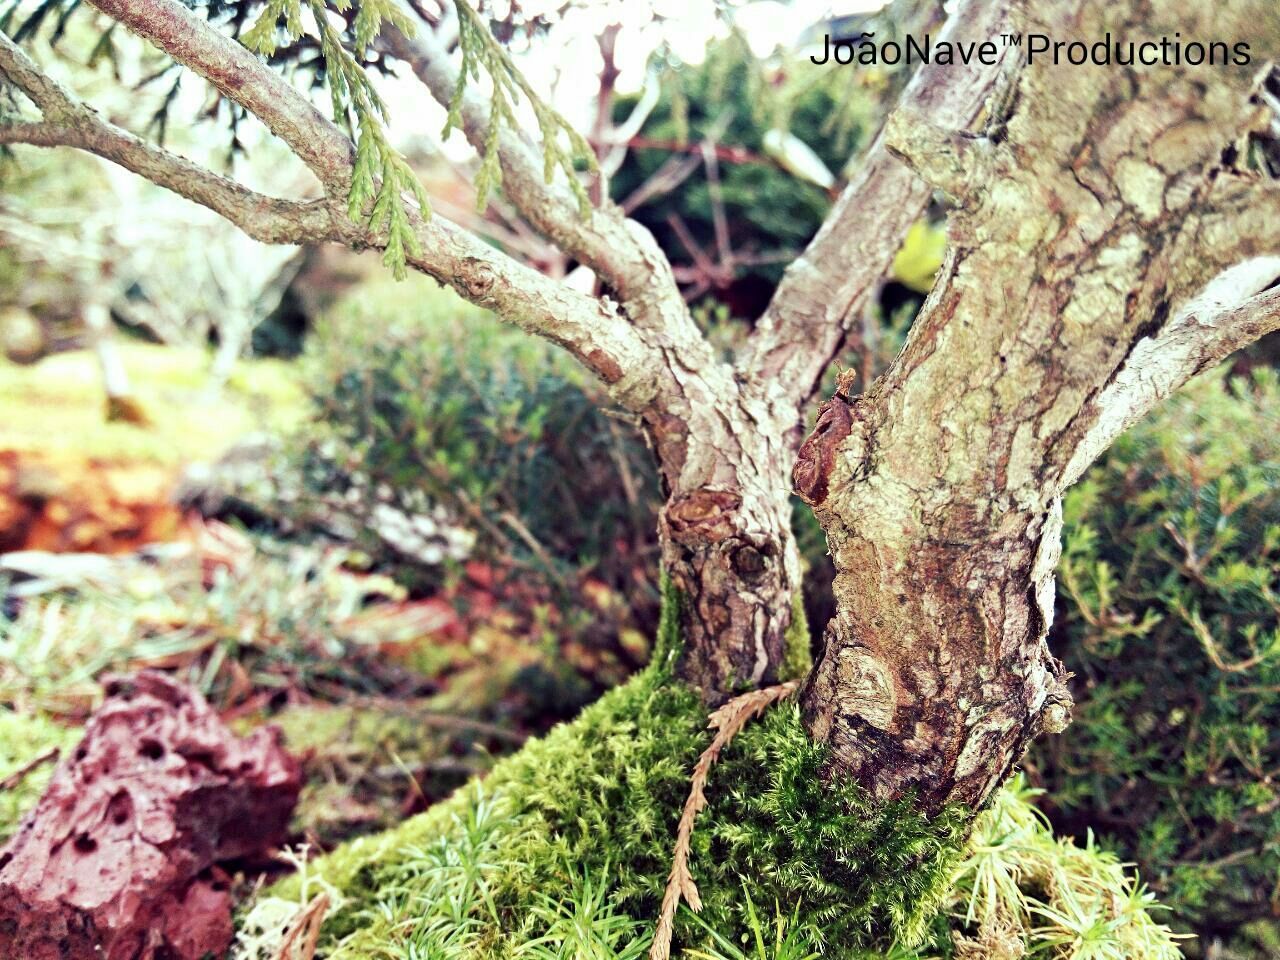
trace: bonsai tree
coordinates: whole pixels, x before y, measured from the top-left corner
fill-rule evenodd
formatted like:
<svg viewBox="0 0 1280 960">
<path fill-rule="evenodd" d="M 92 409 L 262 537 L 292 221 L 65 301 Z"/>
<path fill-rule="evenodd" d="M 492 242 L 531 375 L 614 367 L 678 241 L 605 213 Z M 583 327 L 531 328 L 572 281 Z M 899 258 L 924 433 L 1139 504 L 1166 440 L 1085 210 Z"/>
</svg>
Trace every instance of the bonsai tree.
<svg viewBox="0 0 1280 960">
<path fill-rule="evenodd" d="M 941 866 L 1036 736 L 1065 729 L 1071 712 L 1064 671 L 1047 646 L 1064 492 L 1114 439 L 1194 375 L 1280 325 L 1280 186 L 1256 160 L 1275 128 L 1269 57 L 1280 43 L 1280 10 L 1268 0 L 1211 5 L 1175 0 L 962 1 L 932 42 L 955 53 L 919 67 L 814 239 L 791 265 L 742 348 L 726 361 L 701 334 L 652 235 L 590 189 L 591 150 L 532 90 L 476 13 L 458 3 L 461 67 L 418 14 L 375 0 L 332 14 L 317 1 L 268 0 L 221 22 L 176 0 L 89 0 L 100 13 L 155 45 L 281 139 L 318 182 L 316 199 L 266 197 L 120 128 L 71 95 L 10 38 L 0 36 L 0 72 L 37 109 L 0 125 L 0 142 L 90 150 L 219 213 L 262 242 L 379 248 L 392 270 L 421 270 L 524 330 L 562 346 L 604 383 L 612 402 L 639 418 L 653 446 L 667 499 L 658 518 L 668 613 L 653 672 L 566 734 L 581 745 L 620 736 L 641 753 L 608 761 L 585 752 L 541 771 L 573 783 L 574 763 L 659 761 L 651 734 L 693 703 L 729 737 L 747 716 L 796 691 L 801 725 L 757 752 L 790 778 L 767 812 L 772 838 L 742 835 L 719 852 L 784 888 L 804 863 L 832 934 L 849 951 L 884 931 L 918 933 L 948 872 Z M 405 65 L 481 153 L 480 194 L 499 188 L 530 225 L 597 276 L 595 297 L 535 271 L 437 213 L 379 124 L 381 104 L 363 65 L 376 55 Z M 859 396 L 844 376 L 805 440 L 804 413 L 901 243 L 936 189 L 950 199 L 947 258 L 898 358 Z M 811 670 L 793 654 L 800 570 L 789 520 L 792 488 L 814 508 L 834 556 L 836 611 Z M 335 122 L 264 57 L 280 49 L 318 48 L 335 102 Z M 621 834 L 672 833 L 670 799 L 655 786 L 616 812 Z M 681 896 L 698 903 L 687 869 L 692 814 L 681 820 L 659 949 Z M 516 97 L 530 99 L 539 137 L 514 126 Z M 507 781 L 531 778 L 542 745 L 507 770 Z M 539 796 L 543 831 L 554 831 L 550 785 Z M 625 873 L 626 843 L 600 857 Z M 607 714 L 648 718 L 639 728 L 601 720 Z M 765 817 L 749 793 L 737 802 Z"/>
</svg>

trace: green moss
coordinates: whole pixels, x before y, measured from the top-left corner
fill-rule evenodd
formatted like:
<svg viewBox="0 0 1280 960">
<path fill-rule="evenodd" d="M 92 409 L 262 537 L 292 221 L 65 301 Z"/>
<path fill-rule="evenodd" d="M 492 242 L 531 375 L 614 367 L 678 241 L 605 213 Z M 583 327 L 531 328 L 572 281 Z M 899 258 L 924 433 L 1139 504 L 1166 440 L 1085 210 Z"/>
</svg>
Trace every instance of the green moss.
<svg viewBox="0 0 1280 960">
<path fill-rule="evenodd" d="M 825 749 L 808 739 L 794 702 L 784 702 L 753 722 L 723 751 L 705 790 L 709 801 L 693 833 L 690 864 L 704 904 L 699 916 L 682 907 L 676 923 L 675 948 L 713 960 L 778 960 L 763 941 L 786 935 L 786 956 L 884 960 L 1010 958 L 1033 954 L 1097 960 L 1175 960 L 1181 955 L 1168 929 L 1153 920 L 1154 900 L 1109 852 L 1055 838 L 1021 780 L 1004 789 L 981 815 L 953 807 L 930 821 L 907 801 L 878 804 L 857 786 L 824 778 Z M 319 885 L 335 905 L 323 927 L 322 953 L 328 960 L 538 958 L 637 960 L 647 951 L 671 862 L 674 833 L 695 760 L 709 742 L 705 706 L 671 675 L 681 644 L 675 625 L 681 597 L 664 578 L 664 610 L 653 664 L 627 683 L 441 803 L 387 833 L 346 844 L 267 893 L 242 920 L 241 960 L 269 957 L 281 926 Z"/>
<path fill-rule="evenodd" d="M 28 763 L 52 748 L 66 749 L 76 742 L 80 734 L 78 730 L 62 726 L 42 715 L 27 715 L 5 708 L 0 708 L 0 781 L 4 780 Z M 29 772 L 13 789 L 0 790 L 0 843 L 4 842 L 14 833 L 22 819 L 36 803 L 52 775 L 53 763 L 47 763 Z"/>
<path fill-rule="evenodd" d="M 780 672 L 782 680 L 798 679 L 807 675 L 812 666 L 811 638 L 802 592 L 798 590 L 792 594 L 792 618 L 786 634 L 783 660 Z"/>
<path fill-rule="evenodd" d="M 683 645 L 679 632 L 679 622 L 683 601 L 680 591 L 675 587 L 664 569 L 659 575 L 659 588 L 661 599 L 660 614 L 653 654 L 650 663 L 650 670 L 668 673 L 673 669 Z"/>
<path fill-rule="evenodd" d="M 488 778 L 390 833 L 344 847 L 313 867 L 348 898 L 324 927 L 331 958 L 379 957 L 379 949 L 457 930 L 439 922 L 459 905 L 437 887 L 448 860 L 476 854 L 475 878 L 486 893 L 468 905 L 472 955 L 491 956 L 545 934 L 546 914 L 529 908 L 545 895 L 567 897 L 584 876 L 608 887 L 610 905 L 633 917 L 655 917 L 670 864 L 675 824 L 689 788 L 689 770 L 708 741 L 705 709 L 693 693 L 670 678 L 665 658 L 561 727 L 497 766 Z M 782 705 L 748 727 L 723 755 L 707 789 L 710 802 L 694 834 L 692 867 L 704 900 L 703 921 L 733 937 L 750 925 L 741 880 L 749 877 L 756 901 L 797 905 L 797 922 L 816 940 L 828 942 L 828 956 L 858 956 L 861 949 L 920 937 L 944 896 L 971 817 L 957 810 L 929 821 L 905 803 L 884 806 L 870 801 L 858 787 L 825 784 L 820 773 L 824 751 L 807 738 L 794 705 Z M 677 942 L 705 940 L 699 929 L 680 919 Z M 287 884 L 277 895 L 297 895 Z M 659 649 L 672 650 L 670 635 Z"/>
<path fill-rule="evenodd" d="M 778 959 L 753 947 L 757 933 L 771 942 L 781 923 L 797 958 L 813 953 L 856 960 L 912 960 L 1037 955 L 1098 960 L 1175 960 L 1181 955 L 1168 930 L 1153 919 L 1154 901 L 1112 853 L 1055 838 L 1023 782 L 1015 781 L 978 817 L 967 845 L 968 817 L 958 810 L 929 823 L 904 804 L 892 808 L 871 803 L 855 788 L 825 786 L 818 772 L 823 750 L 807 741 L 794 705 L 783 704 L 747 728 L 724 753 L 707 789 L 710 802 L 695 830 L 691 865 L 706 907 L 697 919 L 683 909 L 677 925 L 677 946 L 698 946 L 711 960 Z M 243 949 L 244 943 L 276 944 L 262 920 L 286 921 L 319 885 L 338 906 L 324 926 L 323 954 L 331 960 L 424 957 L 459 960 L 521 956 L 614 960 L 640 957 L 647 948 L 670 860 L 675 821 L 686 792 L 689 765 L 708 740 L 698 699 L 652 668 L 496 768 L 486 781 L 471 783 L 443 804 L 379 837 L 358 840 L 307 866 L 304 874 L 277 886 L 242 922 L 242 959 L 274 956 L 269 948 Z"/>
</svg>

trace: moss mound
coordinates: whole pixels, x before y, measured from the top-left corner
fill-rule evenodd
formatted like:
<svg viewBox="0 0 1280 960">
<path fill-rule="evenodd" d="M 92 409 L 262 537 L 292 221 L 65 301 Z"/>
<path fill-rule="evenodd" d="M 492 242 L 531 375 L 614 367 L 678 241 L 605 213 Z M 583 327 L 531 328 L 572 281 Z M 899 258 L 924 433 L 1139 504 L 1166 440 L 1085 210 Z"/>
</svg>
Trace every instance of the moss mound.
<svg viewBox="0 0 1280 960">
<path fill-rule="evenodd" d="M 707 742 L 705 709 L 696 695 L 670 675 L 675 645 L 665 624 L 654 663 L 623 686 L 612 691 L 569 724 L 561 725 L 430 811 L 379 837 L 357 841 L 311 866 L 344 902 L 324 926 L 330 958 L 375 957 L 391 943 L 414 943 L 422 956 L 503 956 L 552 934 L 566 905 L 595 901 L 613 922 L 605 924 L 639 942 L 647 938 L 647 919 L 656 916 L 671 861 L 674 825 L 689 789 L 689 770 Z M 750 930 L 757 902 L 795 905 L 792 926 L 835 957 L 859 957 L 876 945 L 920 940 L 944 896 L 972 818 L 968 810 L 949 811 L 929 821 L 909 803 L 875 804 L 856 785 L 827 785 L 820 774 L 824 750 L 807 739 L 794 705 L 783 705 L 743 731 L 713 771 L 709 806 L 694 833 L 692 865 L 704 902 L 699 924 L 677 920 L 677 943 L 702 942 L 707 928 L 736 937 Z M 277 892 L 284 898 L 298 897 L 298 879 Z"/>
<path fill-rule="evenodd" d="M 712 960 L 822 956 L 858 960 L 922 960 L 926 957 L 1020 957 L 1031 940 L 1047 948 L 1079 941 L 1085 953 L 1057 950 L 1048 955 L 1116 960 L 1168 960 L 1180 956 L 1167 931 L 1149 918 L 1150 899 L 1110 855 L 1055 840 L 1021 788 L 1007 792 L 974 826 L 973 812 L 956 808 L 928 821 L 910 803 L 876 804 L 857 786 L 823 783 L 824 750 L 807 739 L 794 704 L 783 703 L 746 728 L 722 754 L 707 791 L 710 802 L 694 833 L 691 865 L 705 905 L 697 917 L 683 908 L 676 925 L 676 948 Z M 592 706 L 430 810 L 387 833 L 357 840 L 310 864 L 262 898 L 241 921 L 240 958 L 270 957 L 282 934 L 281 920 L 322 890 L 334 905 L 323 927 L 320 955 L 336 960 L 399 957 L 454 959 L 520 956 L 636 960 L 646 954 L 671 860 L 674 826 L 689 788 L 689 770 L 709 741 L 705 709 L 694 693 L 671 678 L 669 638 L 649 668 Z"/>
</svg>

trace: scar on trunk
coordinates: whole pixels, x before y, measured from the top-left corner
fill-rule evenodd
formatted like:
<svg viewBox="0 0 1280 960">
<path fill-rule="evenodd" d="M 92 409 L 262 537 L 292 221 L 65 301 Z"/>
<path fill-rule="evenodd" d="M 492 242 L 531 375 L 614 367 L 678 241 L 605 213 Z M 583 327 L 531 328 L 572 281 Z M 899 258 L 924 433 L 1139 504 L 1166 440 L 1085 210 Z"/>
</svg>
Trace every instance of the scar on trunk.
<svg viewBox="0 0 1280 960">
<path fill-rule="evenodd" d="M 829 400 L 822 404 L 816 426 L 801 446 L 792 473 L 793 488 L 799 497 L 812 507 L 819 506 L 827 497 L 830 475 L 838 448 L 851 432 L 854 416 L 852 406 L 839 392 Z"/>
<path fill-rule="evenodd" d="M 711 543 L 721 541 L 733 533 L 732 515 L 741 507 L 742 497 L 735 492 L 707 487 L 701 487 L 686 495 L 672 497 L 666 512 L 666 518 L 673 536 L 682 541 L 701 541 Z"/>
</svg>

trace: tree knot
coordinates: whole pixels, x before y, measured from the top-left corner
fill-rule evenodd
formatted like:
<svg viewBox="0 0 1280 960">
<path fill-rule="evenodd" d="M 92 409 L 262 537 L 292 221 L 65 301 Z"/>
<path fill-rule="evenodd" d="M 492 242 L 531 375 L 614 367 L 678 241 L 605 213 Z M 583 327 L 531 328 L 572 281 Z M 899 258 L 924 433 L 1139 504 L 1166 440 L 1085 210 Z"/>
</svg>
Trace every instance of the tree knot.
<svg viewBox="0 0 1280 960">
<path fill-rule="evenodd" d="M 732 491 L 707 487 L 701 487 L 687 494 L 673 496 L 664 513 L 667 525 L 674 539 L 686 543 L 692 541 L 711 543 L 722 541 L 734 532 L 734 517 L 742 503 L 741 495 Z"/>
</svg>

